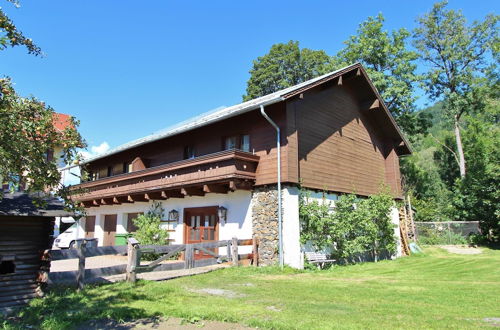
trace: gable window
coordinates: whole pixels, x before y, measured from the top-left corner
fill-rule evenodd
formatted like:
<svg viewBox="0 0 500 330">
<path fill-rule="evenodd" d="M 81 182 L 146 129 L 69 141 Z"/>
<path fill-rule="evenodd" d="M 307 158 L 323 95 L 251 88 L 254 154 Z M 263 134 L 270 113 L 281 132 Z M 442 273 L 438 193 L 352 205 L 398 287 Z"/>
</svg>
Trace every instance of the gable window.
<svg viewBox="0 0 500 330">
<path fill-rule="evenodd" d="M 246 135 L 239 135 L 229 136 L 224 138 L 224 142 L 223 144 L 224 150 L 228 150 L 237 149 L 248 152 L 250 151 L 250 139 L 249 135 L 245 134 Z"/>
<path fill-rule="evenodd" d="M 184 159 L 191 159 L 195 158 L 195 151 L 193 146 L 189 145 L 190 146 L 185 146 L 184 151 Z"/>
</svg>

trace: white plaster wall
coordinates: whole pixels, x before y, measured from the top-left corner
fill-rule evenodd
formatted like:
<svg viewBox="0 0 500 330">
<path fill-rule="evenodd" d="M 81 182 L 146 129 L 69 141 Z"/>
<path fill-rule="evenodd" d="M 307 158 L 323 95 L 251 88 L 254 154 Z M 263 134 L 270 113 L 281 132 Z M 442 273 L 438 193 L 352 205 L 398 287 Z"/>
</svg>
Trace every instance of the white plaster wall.
<svg viewBox="0 0 500 330">
<path fill-rule="evenodd" d="M 395 226 L 394 230 L 394 234 L 397 238 L 397 246 L 396 257 L 401 257 L 402 255 L 402 244 L 400 230 L 399 216 L 399 212 L 397 208 L 396 207 L 392 207 L 391 212 L 391 218 L 392 222 Z"/>
<path fill-rule="evenodd" d="M 307 197 L 309 201 L 316 201 L 320 203 L 324 203 L 322 202 L 328 203 L 329 207 L 333 207 L 335 206 L 335 202 L 339 199 L 339 195 L 334 193 L 319 192 L 317 191 L 307 190 Z"/>
<path fill-rule="evenodd" d="M 282 227 L 283 233 L 283 253 L 284 263 L 292 267 L 302 269 L 303 267 L 303 259 L 301 255 L 300 234 L 299 211 L 299 191 L 297 187 L 287 187 L 282 190 L 282 197 L 283 219 Z"/>
<path fill-rule="evenodd" d="M 219 224 L 219 240 L 227 240 L 236 237 L 240 239 L 248 239 L 252 238 L 252 225 L 250 201 L 251 201 L 251 192 L 239 190 L 225 194 L 219 194 L 211 193 L 204 196 L 196 196 L 181 198 L 174 198 L 162 201 L 162 205 L 165 210 L 164 219 L 168 218 L 168 212 L 175 208 L 179 213 L 179 224 L 164 223 L 162 227 L 175 230 L 169 233 L 173 244 L 183 244 L 184 240 L 183 230 L 184 208 L 215 206 L 223 206 L 228 209 L 227 216 L 227 224 L 223 220 Z M 152 202 L 137 202 L 117 205 L 108 205 L 87 209 L 88 215 L 96 215 L 96 223 L 94 237 L 97 238 L 100 246 L 102 245 L 103 235 L 104 214 L 117 214 L 117 233 L 126 233 L 127 213 L 146 212 L 150 209 Z M 240 253 L 250 253 L 252 249 L 251 245 L 246 247 L 240 247 Z M 220 252 L 225 254 L 225 247 Z"/>
</svg>

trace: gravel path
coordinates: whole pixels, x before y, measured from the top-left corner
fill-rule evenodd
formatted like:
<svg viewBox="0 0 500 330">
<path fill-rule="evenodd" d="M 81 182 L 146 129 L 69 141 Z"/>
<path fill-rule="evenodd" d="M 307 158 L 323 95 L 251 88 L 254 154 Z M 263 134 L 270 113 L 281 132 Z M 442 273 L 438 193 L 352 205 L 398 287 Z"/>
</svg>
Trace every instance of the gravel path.
<svg viewBox="0 0 500 330">
<path fill-rule="evenodd" d="M 225 263 L 223 264 L 217 264 L 203 267 L 199 267 L 190 269 L 185 269 L 165 271 L 148 272 L 136 274 L 138 279 L 156 281 L 161 281 L 168 280 L 180 277 L 189 276 L 205 273 L 224 268 L 230 267 L 230 263 Z M 114 282 L 125 281 L 125 274 L 117 274 L 119 275 L 114 275 L 103 277 L 106 281 Z"/>
<path fill-rule="evenodd" d="M 100 268 L 113 266 L 120 265 L 127 265 L 127 256 L 109 255 L 104 256 L 99 256 L 86 258 L 85 268 L 88 269 Z M 50 272 L 75 271 L 78 269 L 78 259 L 67 259 L 63 260 L 51 261 L 51 265 Z"/>
</svg>

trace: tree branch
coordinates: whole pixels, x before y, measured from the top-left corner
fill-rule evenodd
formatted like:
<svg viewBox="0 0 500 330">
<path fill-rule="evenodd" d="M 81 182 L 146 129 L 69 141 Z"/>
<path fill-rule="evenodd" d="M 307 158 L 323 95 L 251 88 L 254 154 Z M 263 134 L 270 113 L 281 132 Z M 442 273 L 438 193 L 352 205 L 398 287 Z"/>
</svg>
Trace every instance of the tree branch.
<svg viewBox="0 0 500 330">
<path fill-rule="evenodd" d="M 458 157 L 454 151 L 449 147 L 443 143 L 438 140 L 431 132 L 430 135 L 438 144 L 439 144 L 448 150 L 452 153 L 458 165 L 460 166 L 460 163 Z"/>
</svg>

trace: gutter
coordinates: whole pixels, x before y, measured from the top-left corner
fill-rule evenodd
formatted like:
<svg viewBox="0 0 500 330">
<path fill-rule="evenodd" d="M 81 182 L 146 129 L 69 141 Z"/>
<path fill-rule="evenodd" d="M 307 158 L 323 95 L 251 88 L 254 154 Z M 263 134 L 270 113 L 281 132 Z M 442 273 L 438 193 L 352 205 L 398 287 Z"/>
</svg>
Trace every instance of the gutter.
<svg viewBox="0 0 500 330">
<path fill-rule="evenodd" d="M 276 146 L 277 144 L 277 179 L 278 201 L 278 228 L 279 250 L 279 263 L 281 268 L 285 267 L 284 266 L 283 251 L 282 226 L 282 202 L 281 179 L 281 161 L 280 138 L 280 129 L 278 125 L 265 113 L 264 108 L 264 104 L 260 104 L 260 111 L 263 117 L 276 129 L 277 135 Z"/>
</svg>

